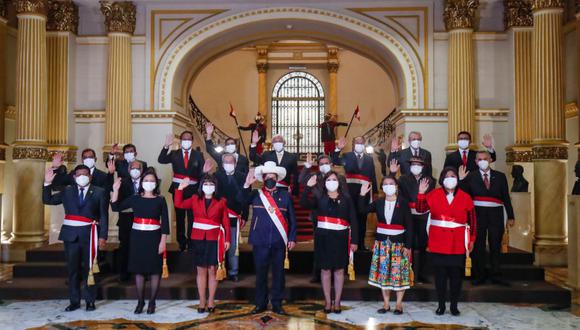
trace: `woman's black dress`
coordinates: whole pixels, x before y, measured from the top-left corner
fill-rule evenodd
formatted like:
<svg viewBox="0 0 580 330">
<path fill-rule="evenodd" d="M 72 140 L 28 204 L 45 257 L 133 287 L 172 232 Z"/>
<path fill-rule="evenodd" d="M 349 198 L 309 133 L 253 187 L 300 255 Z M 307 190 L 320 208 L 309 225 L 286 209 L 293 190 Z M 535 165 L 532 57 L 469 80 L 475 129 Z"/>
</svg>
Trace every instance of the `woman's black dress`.
<svg viewBox="0 0 580 330">
<path fill-rule="evenodd" d="M 168 211 L 166 201 L 163 196 L 158 196 L 154 198 L 146 198 L 139 195 L 134 195 L 120 202 L 116 202 L 112 204 L 112 209 L 117 212 L 131 207 L 135 218 L 147 218 L 160 220 L 161 224 L 160 229 L 152 231 L 147 231 L 132 229 L 130 236 L 129 257 L 128 272 L 136 274 L 161 274 L 162 270 L 163 255 L 159 254 L 158 250 L 162 234 L 169 235 L 169 224 Z"/>
</svg>

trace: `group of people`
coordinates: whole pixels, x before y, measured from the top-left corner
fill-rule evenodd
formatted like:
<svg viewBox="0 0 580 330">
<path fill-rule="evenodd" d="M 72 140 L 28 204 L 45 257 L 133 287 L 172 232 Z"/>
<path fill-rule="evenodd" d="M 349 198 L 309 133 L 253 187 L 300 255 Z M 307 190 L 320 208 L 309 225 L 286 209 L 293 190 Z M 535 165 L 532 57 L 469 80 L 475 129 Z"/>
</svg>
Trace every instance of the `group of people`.
<svg viewBox="0 0 580 330">
<path fill-rule="evenodd" d="M 499 255 L 504 231 L 514 220 L 505 174 L 489 168 L 495 157 L 490 135 L 483 138 L 484 151 L 473 151 L 469 132 L 458 133 L 458 150 L 448 154 L 438 181 L 432 175 L 431 153 L 421 147 L 422 135 L 416 131 L 409 134 L 409 148 L 402 149 L 397 139 L 393 140 L 379 189 L 372 155 L 365 152 L 365 138 L 359 135 L 352 140 L 352 152 L 343 152 L 347 142 L 342 138 L 315 161 L 310 154 L 299 173 L 298 155 L 285 150 L 283 136 L 273 136 L 271 151 L 260 150 L 262 135 L 257 129 L 252 131 L 249 159 L 238 152 L 237 140 L 227 138 L 222 152 L 217 152 L 213 139 L 213 124 L 206 124 L 206 151 L 214 161 L 204 159 L 202 152 L 192 148 L 193 133 L 188 131 L 181 133 L 178 148 L 174 148 L 174 135 L 168 136 L 158 158 L 159 164 L 171 164 L 173 172 L 169 191 L 172 195 L 176 221 L 176 238 L 181 250 L 191 250 L 194 259 L 199 300 L 198 313 L 215 311 L 215 295 L 219 280 L 238 281 L 238 257 L 240 233 L 251 215 L 248 243 L 252 245 L 255 271 L 255 307 L 252 313 L 262 313 L 271 304 L 273 313 L 285 314 L 282 304 L 285 282 L 284 269 L 289 267 L 288 252 L 296 246 L 296 219 L 292 196 L 300 195 L 300 205 L 310 210 L 314 228 L 314 269 L 321 281 L 327 313 L 340 313 L 342 293 L 346 272 L 351 279 L 354 275 L 354 251 L 366 250 L 365 237 L 368 213 L 376 213 L 377 225 L 372 254 L 368 283 L 381 289 L 385 305 L 376 312 L 383 314 L 390 311 L 390 291 L 396 291 L 395 315 L 403 313 L 402 303 L 405 290 L 412 287 L 415 281 L 427 282 L 427 259 L 434 272 L 439 304 L 436 314 L 444 314 L 448 282 L 451 314 L 457 315 L 464 268 L 469 266 L 471 251 L 474 258 L 474 284 L 483 284 L 488 279 L 497 284 L 508 285 L 499 275 Z M 96 169 L 96 153 L 89 149 L 82 151 L 82 163 L 68 174 L 58 153 L 45 174 L 44 202 L 51 205 L 64 204 L 65 216 L 59 239 L 63 240 L 68 265 L 70 301 L 67 311 L 80 308 L 82 281 L 87 310 L 94 310 L 95 292 L 94 274 L 98 272 L 98 250 L 104 248 L 108 230 L 108 207 L 119 214 L 119 231 L 120 279 L 125 282 L 134 273 L 139 299 L 134 313 L 140 313 L 144 310 L 145 282 L 148 277 L 151 287 L 147 313 L 155 313 L 155 301 L 161 279 L 170 227 L 166 200 L 159 193 L 160 182 L 155 169 L 138 160 L 136 146 L 129 144 L 123 147 L 122 155 L 115 147 L 106 161 L 107 173 Z M 489 242 L 491 272 L 486 271 L 486 246 Z M 333 165 L 344 166 L 344 175 L 334 170 Z M 268 274 L 271 268 L 272 284 L 268 289 Z M 250 167 L 249 160 L 258 166 Z"/>
</svg>

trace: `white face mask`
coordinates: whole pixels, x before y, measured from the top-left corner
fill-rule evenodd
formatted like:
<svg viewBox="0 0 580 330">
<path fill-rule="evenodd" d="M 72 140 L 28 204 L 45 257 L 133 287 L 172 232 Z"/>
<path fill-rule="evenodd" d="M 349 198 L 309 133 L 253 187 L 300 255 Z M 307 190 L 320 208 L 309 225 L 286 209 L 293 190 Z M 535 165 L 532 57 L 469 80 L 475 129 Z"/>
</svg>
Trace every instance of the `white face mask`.
<svg viewBox="0 0 580 330">
<path fill-rule="evenodd" d="M 230 145 L 226 145 L 224 149 L 226 153 L 235 153 L 236 151 L 236 145 L 234 144 L 228 144 Z"/>
<path fill-rule="evenodd" d="M 209 195 L 213 194 L 215 191 L 215 185 L 204 184 L 202 187 L 202 192 L 203 190 L 204 194 Z"/>
<path fill-rule="evenodd" d="M 331 166 L 328 164 L 324 164 L 319 166 L 320 172 L 323 174 L 325 174 L 331 171 Z"/>
<path fill-rule="evenodd" d="M 468 148 L 469 146 L 469 140 L 463 139 L 459 139 L 457 143 L 460 149 L 464 150 Z"/>
<path fill-rule="evenodd" d="M 182 140 L 181 143 L 181 147 L 186 150 L 187 150 L 191 149 L 192 143 L 192 141 L 190 140 Z"/>
<path fill-rule="evenodd" d="M 335 180 L 328 180 L 325 182 L 325 186 L 326 188 L 329 192 L 333 192 L 337 191 L 337 190 L 339 186 L 339 182 Z"/>
<path fill-rule="evenodd" d="M 124 159 L 128 162 L 133 162 L 135 159 L 135 153 L 131 152 L 126 152 L 128 153 L 124 153 Z"/>
<path fill-rule="evenodd" d="M 283 151 L 284 147 L 284 144 L 281 142 L 275 142 L 274 144 L 273 142 L 273 147 L 276 152 L 280 152 Z"/>
<path fill-rule="evenodd" d="M 478 162 L 478 166 L 482 171 L 486 171 L 487 170 L 489 166 L 489 162 L 486 160 L 481 160 Z"/>
<path fill-rule="evenodd" d="M 83 160 L 83 165 L 84 165 L 90 168 L 93 168 L 95 164 L 95 159 L 93 158 L 86 158 L 84 159 Z"/>
<path fill-rule="evenodd" d="M 419 175 L 421 174 L 423 170 L 423 166 L 417 165 L 411 165 L 410 168 L 411 173 L 414 175 Z"/>
<path fill-rule="evenodd" d="M 392 196 L 397 192 L 397 188 L 396 185 L 388 184 L 386 185 L 382 185 L 382 189 L 384 193 L 388 196 Z"/>
<path fill-rule="evenodd" d="M 444 187 L 448 189 L 455 189 L 455 188 L 457 185 L 457 178 L 455 177 L 448 177 L 444 179 L 443 182 Z"/>
<path fill-rule="evenodd" d="M 228 164 L 224 163 L 223 166 L 224 169 L 226 173 L 229 173 L 234 172 L 235 168 L 235 165 L 233 164 Z"/>
<path fill-rule="evenodd" d="M 76 177 L 75 176 L 75 181 L 78 186 L 83 187 L 87 186 L 88 185 L 90 180 L 89 176 L 84 175 L 80 175 Z"/>
<path fill-rule="evenodd" d="M 360 154 L 364 152 L 365 147 L 364 144 L 355 144 L 354 149 L 355 152 Z"/>
<path fill-rule="evenodd" d="M 415 149 L 418 149 L 420 147 L 421 143 L 421 141 L 419 140 L 412 140 L 410 143 L 411 147 Z"/>
<path fill-rule="evenodd" d="M 150 192 L 154 191 L 156 187 L 156 183 L 154 182 L 143 182 L 142 184 L 143 188 L 146 192 Z"/>
<path fill-rule="evenodd" d="M 130 176 L 134 179 L 138 179 L 140 177 L 141 173 L 142 172 L 138 169 L 131 169 L 130 172 Z"/>
</svg>

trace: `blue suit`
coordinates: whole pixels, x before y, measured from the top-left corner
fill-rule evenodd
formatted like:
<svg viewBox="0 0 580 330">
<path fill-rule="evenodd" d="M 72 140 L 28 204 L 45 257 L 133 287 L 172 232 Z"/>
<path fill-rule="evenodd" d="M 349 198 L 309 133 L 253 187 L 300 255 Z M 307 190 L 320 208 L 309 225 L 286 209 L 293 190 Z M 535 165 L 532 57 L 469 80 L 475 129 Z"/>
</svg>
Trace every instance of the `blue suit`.
<svg viewBox="0 0 580 330">
<path fill-rule="evenodd" d="M 249 236 L 249 242 L 253 247 L 253 251 L 256 276 L 256 290 L 255 305 L 259 308 L 265 308 L 268 303 L 268 270 L 271 265 L 272 271 L 272 280 L 271 301 L 273 308 L 279 308 L 282 302 L 285 284 L 284 269 L 284 263 L 286 248 L 284 241 L 260 198 L 258 190 L 252 190 L 249 188 L 240 192 L 239 196 L 239 200 L 245 204 L 250 204 L 253 209 L 253 213 Z M 277 189 L 271 194 L 279 208 L 288 225 L 288 241 L 296 241 L 296 221 L 292 198 L 286 189 Z"/>
<path fill-rule="evenodd" d="M 69 293 L 69 297 L 71 304 L 76 304 L 80 303 L 81 295 L 80 289 L 81 281 L 85 282 L 83 296 L 88 303 L 96 301 L 96 285 L 88 286 L 86 282 L 88 276 L 90 264 L 89 265 L 90 232 L 91 226 L 69 226 L 63 224 L 58 239 L 64 242 L 65 254 L 67 262 Z M 62 191 L 53 194 L 51 185 L 43 187 L 43 203 L 47 205 L 56 205 L 63 204 L 66 215 L 75 215 L 85 217 L 94 220 L 98 222 L 98 234 L 100 239 L 107 239 L 108 233 L 108 192 L 101 188 L 91 184 L 88 188 L 82 203 L 79 198 L 79 190 L 77 185 L 72 185 L 68 186 Z"/>
</svg>

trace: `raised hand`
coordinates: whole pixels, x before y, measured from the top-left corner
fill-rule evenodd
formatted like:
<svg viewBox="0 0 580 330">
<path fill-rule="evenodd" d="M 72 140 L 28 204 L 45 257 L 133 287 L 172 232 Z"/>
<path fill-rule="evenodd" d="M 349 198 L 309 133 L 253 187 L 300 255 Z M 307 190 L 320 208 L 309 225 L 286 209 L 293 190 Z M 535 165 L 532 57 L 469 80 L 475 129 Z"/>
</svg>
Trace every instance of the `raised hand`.
<svg viewBox="0 0 580 330">
<path fill-rule="evenodd" d="M 57 168 L 63 165 L 63 153 L 59 151 L 59 152 L 54 153 L 52 160 L 52 165 L 51 163 L 52 168 Z"/>
<path fill-rule="evenodd" d="M 316 175 L 312 175 L 307 182 L 307 186 L 312 188 L 313 187 L 315 186 L 317 182 L 317 178 Z"/>
<path fill-rule="evenodd" d="M 178 190 L 182 190 L 189 186 L 190 184 L 190 179 L 188 178 L 183 178 L 181 182 L 178 187 Z"/>
<path fill-rule="evenodd" d="M 245 181 L 245 187 L 249 187 L 256 181 L 255 174 L 255 168 L 250 168 L 248 172 L 248 174 Z"/>
<path fill-rule="evenodd" d="M 207 139 L 211 139 L 212 136 L 214 131 L 214 127 L 212 123 L 208 122 L 207 122 L 205 126 Z"/>
<path fill-rule="evenodd" d="M 369 193 L 370 189 L 371 191 L 371 186 L 370 182 L 366 182 L 362 184 L 360 190 L 360 196 L 364 196 Z"/>
<path fill-rule="evenodd" d="M 45 174 L 44 181 L 45 183 L 50 184 L 52 183 L 56 174 L 54 172 L 52 168 L 48 168 L 45 170 Z"/>
<path fill-rule="evenodd" d="M 391 173 L 397 173 L 399 170 L 400 166 L 397 160 L 396 159 L 392 159 L 389 165 L 390 174 Z"/>
<path fill-rule="evenodd" d="M 206 159 L 203 166 L 203 173 L 208 173 L 213 169 L 214 165 L 214 164 L 210 159 Z"/>
<path fill-rule="evenodd" d="M 399 150 L 401 146 L 399 142 L 399 140 L 397 136 L 394 136 L 391 141 L 391 152 L 395 152 Z"/>
<path fill-rule="evenodd" d="M 165 147 L 169 147 L 173 144 L 174 140 L 174 136 L 173 134 L 169 134 L 167 135 L 166 136 L 164 145 Z"/>
<path fill-rule="evenodd" d="M 338 149 L 342 150 L 346 145 L 346 139 L 343 137 L 341 137 L 338 142 L 337 147 Z"/>
<path fill-rule="evenodd" d="M 464 180 L 469 173 L 469 172 L 464 164 L 459 167 L 458 176 L 459 174 L 459 180 Z"/>
<path fill-rule="evenodd" d="M 427 191 L 429 187 L 429 178 L 424 178 L 420 180 L 419 189 L 418 187 L 418 192 L 421 194 L 425 194 Z"/>
<path fill-rule="evenodd" d="M 485 134 L 483 137 L 482 145 L 488 149 L 493 149 L 493 139 L 491 135 L 489 134 Z"/>
<path fill-rule="evenodd" d="M 112 174 L 116 171 L 116 167 L 114 159 L 111 159 L 106 162 L 108 171 L 111 175 Z"/>
<path fill-rule="evenodd" d="M 118 178 L 116 178 L 114 182 L 112 187 L 113 189 L 113 191 L 118 192 L 121 186 L 122 180 L 119 176 Z"/>
<path fill-rule="evenodd" d="M 259 141 L 260 139 L 259 134 L 257 130 L 254 130 L 252 134 L 252 138 L 251 141 L 252 145 L 256 145 Z"/>
</svg>

